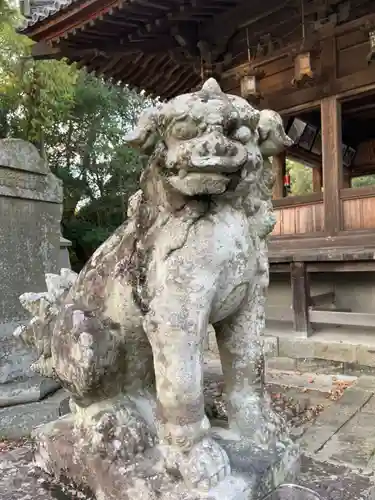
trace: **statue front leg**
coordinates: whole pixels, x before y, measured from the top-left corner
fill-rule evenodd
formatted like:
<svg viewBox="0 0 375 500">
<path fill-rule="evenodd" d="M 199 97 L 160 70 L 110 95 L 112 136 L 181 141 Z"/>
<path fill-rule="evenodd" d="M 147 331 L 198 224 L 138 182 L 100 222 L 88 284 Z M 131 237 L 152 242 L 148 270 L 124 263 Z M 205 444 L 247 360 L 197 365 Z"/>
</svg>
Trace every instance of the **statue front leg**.
<svg viewBox="0 0 375 500">
<path fill-rule="evenodd" d="M 228 404 L 228 416 L 230 428 L 242 437 L 247 439 L 256 445 L 269 446 L 278 438 L 284 424 L 272 410 L 269 399 L 264 388 L 264 355 L 262 334 L 264 329 L 265 317 L 264 307 L 265 301 L 265 287 L 259 282 L 250 287 L 247 298 L 236 314 L 215 325 L 215 328 L 224 376 L 225 388 Z"/>
<path fill-rule="evenodd" d="M 150 306 L 150 310 L 145 320 L 144 326 L 147 333 L 153 350 L 157 395 L 159 423 L 159 437 L 166 459 L 167 467 L 178 468 L 188 486 L 194 488 L 208 489 L 214 486 L 230 472 L 229 462 L 226 454 L 217 443 L 207 436 L 210 426 L 204 411 L 203 382 L 203 352 L 215 283 L 210 283 L 210 277 L 200 276 L 196 282 L 191 274 L 186 281 L 180 277 L 183 271 L 179 268 L 177 272 L 179 276 L 169 282 L 155 297 Z"/>
</svg>

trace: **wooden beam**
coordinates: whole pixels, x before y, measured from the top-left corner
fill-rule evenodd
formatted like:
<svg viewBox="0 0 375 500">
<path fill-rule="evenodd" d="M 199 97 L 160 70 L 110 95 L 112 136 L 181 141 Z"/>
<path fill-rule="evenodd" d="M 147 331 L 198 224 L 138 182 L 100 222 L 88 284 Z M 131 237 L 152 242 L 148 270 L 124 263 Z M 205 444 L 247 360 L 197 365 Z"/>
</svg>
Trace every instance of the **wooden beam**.
<svg viewBox="0 0 375 500">
<path fill-rule="evenodd" d="M 336 311 L 330 311 L 314 310 L 310 309 L 310 318 L 311 322 L 316 323 L 336 325 L 354 326 L 365 327 L 375 327 L 375 314 L 367 313 L 340 312 Z"/>
<path fill-rule="evenodd" d="M 270 262 L 275 263 L 280 263 L 298 261 L 312 262 L 325 261 L 336 261 L 341 262 L 346 260 L 355 261 L 373 261 L 375 253 L 375 235 L 373 229 L 359 230 L 342 231 L 336 236 L 328 236 L 322 233 L 310 233 L 299 236 L 295 235 L 289 235 L 286 237 L 270 237 L 269 250 L 268 254 Z"/>
<path fill-rule="evenodd" d="M 351 172 L 348 168 L 344 168 L 343 171 L 343 177 L 342 184 L 342 188 L 350 188 L 351 186 Z"/>
<path fill-rule="evenodd" d="M 255 4 L 245 0 L 237 6 L 231 9 L 227 9 L 224 13 L 216 16 L 201 27 L 200 34 L 200 38 L 215 42 L 217 38 L 218 33 L 220 33 L 220 38 L 228 39 L 237 31 L 242 28 L 250 26 L 285 8 L 289 4 L 293 4 L 292 0 L 286 0 L 278 4 L 274 2 L 274 6 L 270 9 L 265 9 L 264 1 L 258 0 Z"/>
<path fill-rule="evenodd" d="M 285 197 L 284 178 L 286 171 L 286 153 L 284 152 L 273 157 L 272 163 L 274 178 L 275 179 L 273 189 L 273 199 L 280 199 Z"/>
<path fill-rule="evenodd" d="M 324 273 L 361 272 L 375 272 L 375 261 L 343 261 L 341 262 L 320 262 L 312 263 L 310 262 L 306 263 L 306 267 L 307 273 Z M 275 264 L 271 262 L 270 265 L 270 273 L 285 274 L 290 273 L 290 263 L 281 263 Z M 313 302 L 314 297 L 312 297 Z"/>
<path fill-rule="evenodd" d="M 323 197 L 321 193 L 309 193 L 309 194 L 297 196 L 290 196 L 286 198 L 275 200 L 273 200 L 273 204 L 274 208 L 281 208 L 301 206 L 305 206 L 311 204 L 315 204 L 319 203 L 323 201 Z"/>
<path fill-rule="evenodd" d="M 346 99 L 367 92 L 371 92 L 375 90 L 375 65 L 371 65 L 367 68 L 360 71 L 337 79 L 330 83 L 326 82 L 318 83 L 314 86 L 296 90 L 292 88 L 268 95 L 265 91 L 264 96 L 267 103 L 267 107 L 275 110 L 282 114 L 289 114 L 313 108 L 320 99 L 331 95 L 335 95 L 341 99 Z"/>
<path fill-rule="evenodd" d="M 321 105 L 322 141 L 322 154 L 323 186 L 324 188 L 323 195 L 325 230 L 327 234 L 333 235 L 339 232 L 341 228 L 341 215 L 340 190 L 342 186 L 342 148 L 341 125 L 341 105 L 335 96 L 323 99 Z"/>
<path fill-rule="evenodd" d="M 334 35 L 327 38 L 322 41 L 322 47 L 320 56 L 321 66 L 321 72 L 320 77 L 325 83 L 325 91 L 330 94 L 332 89 L 331 88 L 334 84 L 337 79 L 337 45 L 336 38 Z"/>
<path fill-rule="evenodd" d="M 307 268 L 308 273 L 321 273 L 330 272 L 334 273 L 349 272 L 375 272 L 375 261 L 344 261 L 342 262 L 330 262 L 308 263 Z M 272 264 L 270 270 L 272 273 Z M 275 272 L 281 272 L 280 270 Z"/>
<path fill-rule="evenodd" d="M 293 318 L 294 328 L 296 332 L 303 334 L 307 336 L 311 335 L 312 330 L 309 318 L 310 294 L 310 290 L 305 262 L 293 262 L 291 265 L 291 275 L 292 297 Z"/>
<path fill-rule="evenodd" d="M 54 47 L 50 44 L 44 41 L 36 43 L 32 46 L 31 53 L 32 57 L 37 60 L 52 59 L 56 59 L 62 56 L 60 47 Z"/>
</svg>

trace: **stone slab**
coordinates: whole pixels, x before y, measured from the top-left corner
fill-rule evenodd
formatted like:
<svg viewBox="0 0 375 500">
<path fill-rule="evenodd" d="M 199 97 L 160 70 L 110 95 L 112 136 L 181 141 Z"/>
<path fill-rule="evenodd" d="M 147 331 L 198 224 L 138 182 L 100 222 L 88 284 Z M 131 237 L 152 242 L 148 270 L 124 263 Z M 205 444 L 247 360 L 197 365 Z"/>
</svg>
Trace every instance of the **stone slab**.
<svg viewBox="0 0 375 500">
<path fill-rule="evenodd" d="M 317 456 L 318 459 L 328 460 L 347 465 L 349 464 L 358 468 L 368 468 L 371 461 L 375 453 L 374 415 L 367 413 L 359 412 L 352 418 L 331 437 Z"/>
<path fill-rule="evenodd" d="M 296 367 L 297 370 L 303 372 L 310 372 L 322 374 L 331 374 L 335 373 L 340 374 L 345 373 L 344 367 L 344 363 L 330 360 L 314 359 L 295 359 Z"/>
<path fill-rule="evenodd" d="M 271 384 L 294 387 L 305 388 L 309 390 L 314 390 L 328 393 L 333 389 L 334 389 L 338 381 L 353 383 L 357 380 L 358 377 L 346 375 L 334 375 L 310 373 L 306 372 L 306 373 L 285 370 L 269 369 L 266 374 L 266 382 Z"/>
<path fill-rule="evenodd" d="M 326 409 L 318 416 L 317 420 L 314 425 L 322 427 L 323 426 L 334 427 L 337 431 L 357 413 L 359 407 L 356 405 L 343 405 L 339 404 L 334 404 L 330 406 Z"/>
<path fill-rule="evenodd" d="M 330 360 L 340 362 L 344 362 L 353 363 L 357 362 L 357 349 L 358 345 L 351 343 L 347 343 L 336 341 L 321 341 L 316 338 L 315 339 L 295 338 L 292 336 L 288 337 L 279 337 L 279 355 L 289 357 L 300 359 L 317 359 Z"/>
<path fill-rule="evenodd" d="M 52 396 L 42 401 L 28 404 L 22 404 L 10 407 L 0 409 L 0 438 L 13 439 L 17 439 L 30 436 L 33 429 L 38 426 L 54 420 L 62 415 L 62 411 L 61 406 L 68 396 L 64 390 L 60 390 Z"/>
<path fill-rule="evenodd" d="M 213 429 L 213 434 L 227 451 L 232 465 L 232 475 L 206 493 L 186 489 L 178 475 L 168 473 L 158 447 L 147 450 L 134 461 L 129 463 L 119 458 L 112 462 L 102 456 L 92 454 L 81 444 L 77 447 L 77 437 L 74 430 L 72 416 L 67 416 L 36 429 L 33 435 L 36 447 L 36 463 L 43 470 L 56 477 L 64 477 L 68 481 L 85 487 L 89 484 L 93 493 L 103 500 L 129 500 L 136 495 L 138 500 L 254 500 L 262 498 L 275 487 L 285 481 L 293 480 L 298 472 L 300 455 L 298 446 L 289 442 L 287 447 L 280 446 L 273 453 L 251 447 L 244 447 L 243 442 L 232 442 L 228 440 L 223 429 Z"/>
<path fill-rule="evenodd" d="M 301 462 L 301 470 L 298 479 L 298 484 L 302 485 L 315 491 L 325 500 L 375 500 L 374 481 L 373 477 L 355 472 L 349 467 L 328 462 L 320 461 L 313 457 L 303 456 Z"/>
<path fill-rule="evenodd" d="M 21 344 L 18 340 L 13 337 L 13 332 L 23 321 L 12 321 L 4 323 L 0 322 L 0 384 L 6 384 L 15 381 L 21 380 L 35 375 L 30 368 L 31 364 L 35 361 L 36 357 L 31 349 Z"/>
<path fill-rule="evenodd" d="M 361 389 L 366 390 L 373 392 L 375 392 L 375 376 L 371 375 L 364 374 L 364 375 L 359 376 L 356 382 L 356 387 Z"/>
<path fill-rule="evenodd" d="M 370 400 L 373 393 L 367 390 L 362 389 L 355 384 L 351 387 L 347 388 L 340 399 L 340 406 L 352 406 L 357 407 L 358 411 L 360 409 Z"/>
<path fill-rule="evenodd" d="M 266 329 L 266 334 L 278 338 L 278 356 L 287 357 L 297 359 L 300 365 L 299 369 L 303 369 L 300 363 L 304 360 L 309 361 L 332 362 L 336 365 L 335 371 L 341 370 L 340 365 L 341 364 L 345 373 L 351 371 L 359 374 L 367 368 L 375 369 L 375 339 L 369 328 L 364 331 L 356 329 L 351 329 L 342 327 L 338 328 L 324 328 L 324 330 L 315 332 L 312 336 L 308 338 L 300 336 L 290 329 L 286 329 L 281 326 L 279 328 Z M 320 371 L 317 367 L 310 371 Z"/>
<path fill-rule="evenodd" d="M 48 379 L 38 376 L 34 376 L 34 377 L 22 382 L 16 382 L 0 385 L 0 408 L 10 406 L 40 401 L 60 388 L 60 384 L 52 379 Z"/>
<path fill-rule="evenodd" d="M 303 451 L 307 456 L 314 455 L 333 437 L 338 428 L 334 425 L 318 425 L 316 424 L 306 430 L 300 441 L 300 444 Z"/>
<path fill-rule="evenodd" d="M 280 370 L 285 371 L 283 370 L 291 371 L 296 369 L 296 363 L 297 363 L 295 359 L 287 357 L 280 357 L 276 356 L 278 357 L 272 357 L 268 359 L 266 359 L 266 371 L 272 369 Z"/>
</svg>

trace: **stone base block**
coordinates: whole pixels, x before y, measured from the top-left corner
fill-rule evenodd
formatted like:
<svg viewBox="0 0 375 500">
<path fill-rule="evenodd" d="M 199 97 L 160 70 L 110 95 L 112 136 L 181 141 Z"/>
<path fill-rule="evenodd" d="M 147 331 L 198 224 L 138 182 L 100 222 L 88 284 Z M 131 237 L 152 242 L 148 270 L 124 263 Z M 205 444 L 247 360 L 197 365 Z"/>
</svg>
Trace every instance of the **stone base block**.
<svg viewBox="0 0 375 500">
<path fill-rule="evenodd" d="M 30 368 L 31 365 L 36 359 L 35 355 L 30 348 L 21 344 L 13 335 L 14 330 L 24 322 L 21 321 L 15 321 L 4 323 L 0 322 L 0 384 L 5 384 L 32 377 L 34 374 Z"/>
<path fill-rule="evenodd" d="M 66 412 L 66 406 L 65 401 L 70 397 L 65 391 L 61 389 L 51 396 L 41 401 L 13 406 L 0 408 L 0 437 L 8 439 L 17 439 L 25 437 L 29 437 L 32 431 L 35 427 L 48 422 L 54 421 Z"/>
<path fill-rule="evenodd" d="M 287 482 L 294 482 L 299 473 L 300 465 L 300 449 L 298 445 L 290 441 L 284 442 L 278 442 L 276 445 L 266 449 L 250 446 L 242 441 L 231 440 L 231 433 L 225 429 L 213 428 L 215 438 L 227 452 L 234 473 L 251 480 L 251 493 L 248 499 L 255 500 L 262 499 L 275 488 L 281 484 Z"/>
<path fill-rule="evenodd" d="M 47 379 L 39 376 L 35 376 L 27 380 L 20 382 L 14 382 L 0 385 L 0 408 L 39 401 L 43 399 L 50 394 L 57 391 L 60 387 L 60 384 L 51 379 Z"/>
<path fill-rule="evenodd" d="M 165 467 L 163 455 L 158 447 L 150 448 L 130 462 L 120 459 L 111 461 L 104 456 L 88 452 L 87 443 L 80 441 L 74 430 L 73 415 L 68 416 L 40 427 L 34 431 L 36 446 L 35 460 L 37 465 L 46 472 L 69 484 L 74 484 L 84 491 L 90 491 L 99 500 L 129 500 L 135 498 L 143 500 L 258 500 L 282 482 L 294 480 L 299 468 L 299 448 L 291 443 L 286 447 L 282 445 L 274 453 L 243 446 L 243 443 L 231 441 L 228 431 L 221 429 L 213 429 L 213 435 L 226 450 L 233 465 L 232 475 L 228 476 L 215 487 L 206 492 L 187 489 L 178 471 L 168 472 Z"/>
</svg>

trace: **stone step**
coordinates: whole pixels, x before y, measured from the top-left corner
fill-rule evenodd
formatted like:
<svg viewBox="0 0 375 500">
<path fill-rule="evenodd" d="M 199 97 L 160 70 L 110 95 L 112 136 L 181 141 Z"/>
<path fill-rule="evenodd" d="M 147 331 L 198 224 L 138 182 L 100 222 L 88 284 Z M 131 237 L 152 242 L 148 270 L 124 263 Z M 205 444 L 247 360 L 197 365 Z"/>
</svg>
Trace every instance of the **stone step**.
<svg viewBox="0 0 375 500">
<path fill-rule="evenodd" d="M 366 328 L 354 329 L 339 327 L 315 332 L 308 338 L 300 336 L 284 325 L 268 327 L 265 333 L 268 345 L 272 345 L 273 349 L 267 353 L 268 367 L 273 368 L 290 370 L 335 373 L 344 373 L 358 375 L 365 373 L 375 374 L 375 330 Z"/>
<path fill-rule="evenodd" d="M 54 420 L 67 413 L 68 409 L 67 400 L 69 396 L 67 392 L 61 389 L 54 394 L 41 401 L 25 404 L 19 404 L 15 406 L 3 408 L 0 409 L 0 440 L 4 438 L 9 439 L 17 439 L 30 436 L 33 429 L 38 426 Z"/>
</svg>

